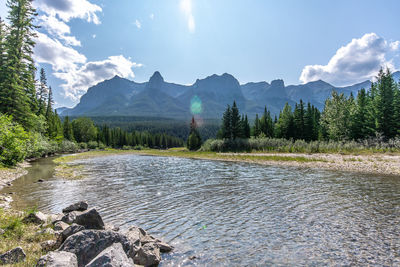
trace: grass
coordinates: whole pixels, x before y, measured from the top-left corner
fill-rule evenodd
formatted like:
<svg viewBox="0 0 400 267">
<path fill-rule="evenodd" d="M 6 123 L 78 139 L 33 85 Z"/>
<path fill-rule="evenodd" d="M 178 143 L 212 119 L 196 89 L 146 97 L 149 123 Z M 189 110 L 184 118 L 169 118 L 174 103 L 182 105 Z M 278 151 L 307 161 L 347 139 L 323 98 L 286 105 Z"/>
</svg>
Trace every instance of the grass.
<svg viewBox="0 0 400 267">
<path fill-rule="evenodd" d="M 0 228 L 4 230 L 4 234 L 0 234 L 0 254 L 19 246 L 22 248 L 27 256 L 25 262 L 23 262 L 11 265 L 3 265 L 6 266 L 35 266 L 39 258 L 47 253 L 41 249 L 40 243 L 47 240 L 55 240 L 55 236 L 48 234 L 39 234 L 37 233 L 42 227 L 29 223 L 27 224 L 23 222 L 23 218 L 27 215 L 27 212 L 19 212 L 17 211 L 0 209 Z M 33 212 L 37 209 L 32 209 L 28 212 Z"/>
<path fill-rule="evenodd" d="M 303 163 L 310 162 L 327 162 L 326 160 L 293 155 L 288 156 L 278 155 L 255 155 L 250 153 L 246 154 L 226 153 L 222 153 L 203 151 L 190 151 L 185 148 L 171 148 L 173 149 L 165 150 L 148 149 L 142 150 L 122 150 L 110 149 L 102 151 L 91 151 L 78 154 L 68 155 L 55 159 L 56 163 L 65 164 L 72 161 L 94 157 L 108 156 L 112 155 L 131 154 L 175 157 L 199 159 L 223 160 L 230 161 L 239 161 L 262 162 L 268 161 L 285 162 L 299 162 Z M 70 168 L 74 167 L 72 164 Z"/>
</svg>

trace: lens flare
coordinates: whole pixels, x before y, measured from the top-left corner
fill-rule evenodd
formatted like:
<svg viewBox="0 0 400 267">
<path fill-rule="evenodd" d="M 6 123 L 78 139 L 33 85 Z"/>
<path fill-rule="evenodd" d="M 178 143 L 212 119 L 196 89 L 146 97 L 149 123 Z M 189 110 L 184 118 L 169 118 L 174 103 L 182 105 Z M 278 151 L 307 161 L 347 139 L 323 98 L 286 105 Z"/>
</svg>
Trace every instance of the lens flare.
<svg viewBox="0 0 400 267">
<path fill-rule="evenodd" d="M 191 103 L 190 110 L 191 108 L 191 113 L 195 115 L 197 114 L 201 114 L 202 112 L 202 102 L 200 98 L 196 95 L 191 99 Z"/>
</svg>

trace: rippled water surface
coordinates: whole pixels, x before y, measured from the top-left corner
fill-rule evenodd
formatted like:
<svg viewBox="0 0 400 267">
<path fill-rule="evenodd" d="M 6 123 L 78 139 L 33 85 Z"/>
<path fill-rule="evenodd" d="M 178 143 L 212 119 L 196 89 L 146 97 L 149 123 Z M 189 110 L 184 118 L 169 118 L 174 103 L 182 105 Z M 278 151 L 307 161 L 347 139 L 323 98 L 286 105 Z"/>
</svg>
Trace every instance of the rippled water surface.
<svg viewBox="0 0 400 267">
<path fill-rule="evenodd" d="M 139 225 L 176 247 L 175 253 L 163 257 L 162 266 L 195 265 L 218 266 L 222 265 L 237 266 L 260 266 L 273 265 L 288 266 L 311 265 L 315 266 L 338 265 L 400 265 L 400 177 L 376 176 L 349 173 L 266 166 L 244 163 L 235 163 L 188 159 L 129 155 L 118 155 L 75 162 L 85 164 L 86 179 L 72 181 L 54 178 L 51 160 L 46 159 L 36 162 L 28 175 L 14 182 L 13 186 L 5 190 L 14 192 L 15 206 L 22 207 L 37 205 L 41 210 L 56 213 L 72 202 L 83 199 L 98 208 L 106 221 L 126 228 L 130 225 Z M 44 183 L 35 183 L 38 178 L 45 179 Z M 195 260 L 189 260 L 189 256 L 197 256 Z"/>
</svg>

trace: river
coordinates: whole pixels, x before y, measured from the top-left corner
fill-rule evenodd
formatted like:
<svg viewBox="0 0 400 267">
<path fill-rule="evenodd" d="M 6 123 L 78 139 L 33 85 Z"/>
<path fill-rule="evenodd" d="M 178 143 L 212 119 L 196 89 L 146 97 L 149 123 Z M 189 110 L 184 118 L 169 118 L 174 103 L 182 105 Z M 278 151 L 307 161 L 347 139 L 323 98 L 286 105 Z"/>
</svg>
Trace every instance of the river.
<svg viewBox="0 0 400 267">
<path fill-rule="evenodd" d="M 54 177 L 54 165 L 51 159 L 42 159 L 34 162 L 27 175 L 15 181 L 12 186 L 2 192 L 14 192 L 14 207 L 21 208 L 36 206 L 45 212 L 58 213 L 64 207 L 72 202 L 84 199 L 99 210 L 105 221 L 126 228 L 132 225 L 139 225 L 152 234 L 175 246 L 175 252 L 164 256 L 161 266 L 205 266 L 264 266 L 268 265 L 283 266 L 369 265 L 400 265 L 400 177 L 370 175 L 288 167 L 277 167 L 252 164 L 165 157 L 130 155 L 117 155 L 77 161 L 73 164 L 84 164 L 83 172 L 86 178 L 79 180 L 66 180 Z M 189 260 L 189 256 L 197 256 L 195 260 Z M 38 183 L 37 179 L 44 179 L 43 183 Z"/>
</svg>

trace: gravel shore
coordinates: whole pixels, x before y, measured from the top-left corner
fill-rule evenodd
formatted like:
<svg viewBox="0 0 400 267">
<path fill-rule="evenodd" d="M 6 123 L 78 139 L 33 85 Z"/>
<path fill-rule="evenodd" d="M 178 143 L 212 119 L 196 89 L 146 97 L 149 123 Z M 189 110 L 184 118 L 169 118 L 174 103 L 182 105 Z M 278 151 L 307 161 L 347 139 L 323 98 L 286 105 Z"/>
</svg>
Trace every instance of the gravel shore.
<svg viewBox="0 0 400 267">
<path fill-rule="evenodd" d="M 228 160 L 244 162 L 254 162 L 268 165 L 291 166 L 313 168 L 345 171 L 390 175 L 400 175 L 400 155 L 382 154 L 354 155 L 328 154 L 312 154 L 278 153 L 219 153 L 225 158 L 227 156 L 232 158 Z M 314 161 L 306 162 L 291 160 L 287 161 L 275 160 L 263 160 L 263 157 L 267 157 L 269 156 L 296 157 L 300 157 L 312 160 Z M 245 156 L 242 158 L 237 156 Z M 236 156 L 238 159 L 234 160 Z"/>
<path fill-rule="evenodd" d="M 0 190 L 4 188 L 5 186 L 9 186 L 13 180 L 14 180 L 26 174 L 27 174 L 26 166 L 27 167 L 31 166 L 28 162 L 24 162 L 19 164 L 15 167 L 13 168 L 0 168 Z"/>
</svg>

